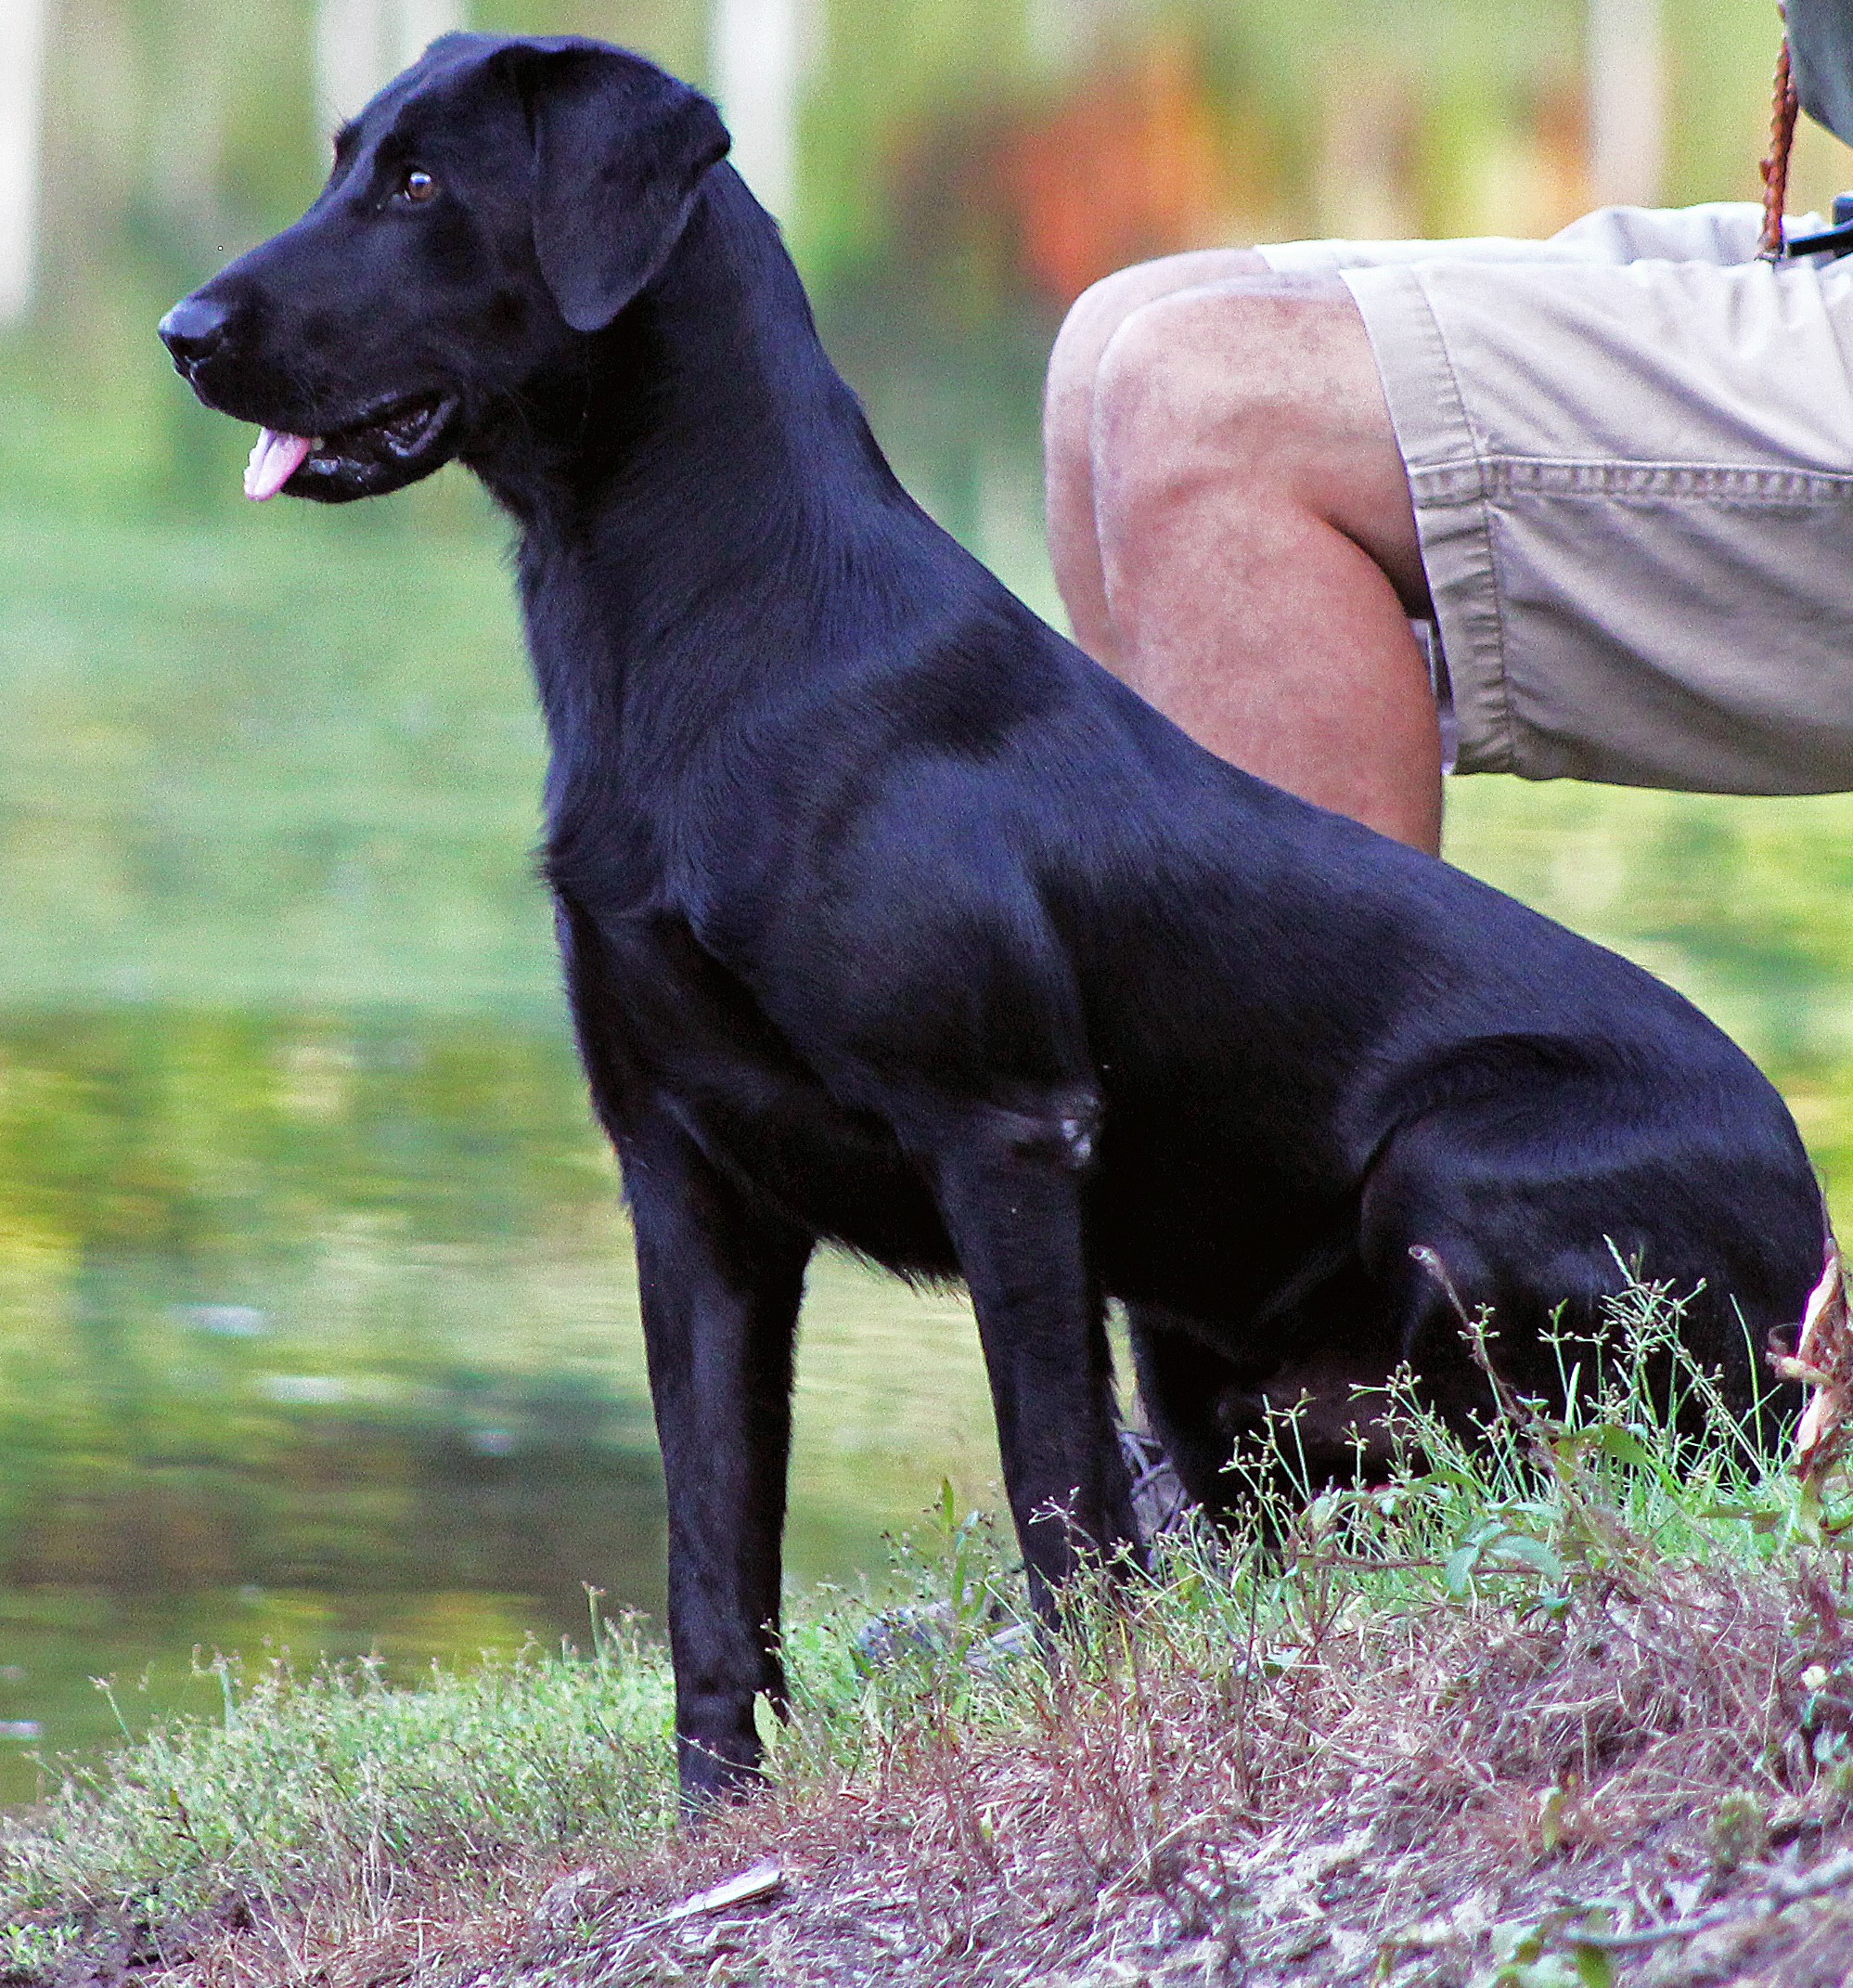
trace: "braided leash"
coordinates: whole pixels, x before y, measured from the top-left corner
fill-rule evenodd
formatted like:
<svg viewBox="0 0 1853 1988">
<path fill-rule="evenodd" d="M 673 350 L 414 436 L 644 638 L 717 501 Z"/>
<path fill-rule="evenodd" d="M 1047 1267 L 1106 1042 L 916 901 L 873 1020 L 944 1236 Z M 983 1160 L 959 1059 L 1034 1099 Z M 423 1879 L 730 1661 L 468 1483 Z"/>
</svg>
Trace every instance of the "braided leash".
<svg viewBox="0 0 1853 1988">
<path fill-rule="evenodd" d="M 1784 251 L 1783 225 L 1791 154 L 1799 105 L 1793 77 L 1789 45 L 1785 34 L 1782 45 L 1775 72 L 1769 153 L 1760 164 L 1763 186 L 1763 222 L 1757 252 L 1759 258 L 1772 261 L 1781 258 Z"/>
</svg>

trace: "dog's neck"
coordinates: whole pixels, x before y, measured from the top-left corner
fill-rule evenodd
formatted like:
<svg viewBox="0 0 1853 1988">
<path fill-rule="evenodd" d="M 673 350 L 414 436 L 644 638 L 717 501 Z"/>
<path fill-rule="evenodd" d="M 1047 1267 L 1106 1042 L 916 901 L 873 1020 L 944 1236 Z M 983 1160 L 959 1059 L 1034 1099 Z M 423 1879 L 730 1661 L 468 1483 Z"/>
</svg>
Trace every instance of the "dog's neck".
<svg viewBox="0 0 1853 1988">
<path fill-rule="evenodd" d="M 523 420 L 471 465 L 521 526 L 521 581 L 534 665 L 556 747 L 556 781 L 593 778 L 584 760 L 585 740 L 623 738 L 659 781 L 704 755 L 718 725 L 744 725 L 762 692 L 789 696 L 794 676 L 872 665 L 869 658 L 907 645 L 870 640 L 870 627 L 961 591 L 945 569 L 930 579 L 919 571 L 926 546 L 939 547 L 938 562 L 971 563 L 920 515 L 887 466 L 855 399 L 822 349 L 802 285 L 773 224 L 728 166 L 714 171 L 666 266 L 608 331 L 583 342 L 574 393 L 536 395 L 554 425 Z"/>
<path fill-rule="evenodd" d="M 898 488 L 869 433 L 857 404 L 822 349 L 801 282 L 773 223 L 729 165 L 710 173 L 683 232 L 660 272 L 607 331 L 582 342 L 560 378 L 521 405 L 471 466 L 534 542 L 560 543 L 652 567 L 673 566 L 697 540 L 732 563 L 776 557 L 793 534 L 824 530 L 853 487 L 864 503 L 873 484 Z"/>
</svg>

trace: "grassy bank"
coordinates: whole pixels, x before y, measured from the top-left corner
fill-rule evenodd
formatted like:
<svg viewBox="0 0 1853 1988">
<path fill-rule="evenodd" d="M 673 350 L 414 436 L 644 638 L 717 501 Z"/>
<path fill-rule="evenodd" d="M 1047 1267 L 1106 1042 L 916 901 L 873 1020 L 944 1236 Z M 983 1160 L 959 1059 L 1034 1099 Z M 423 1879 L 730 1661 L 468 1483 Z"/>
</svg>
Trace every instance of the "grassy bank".
<svg viewBox="0 0 1853 1988">
<path fill-rule="evenodd" d="M 1641 1385 L 1644 1358 L 1674 1330 L 1677 1306 L 1641 1293 L 1620 1319 L 1633 1356 L 1610 1362 L 1589 1407 L 1566 1424 L 1515 1406 L 1471 1455 L 1399 1401 L 1406 1457 L 1389 1483 L 1276 1511 L 1274 1548 L 1177 1535 L 1120 1604 L 1083 1594 L 1060 1661 L 1046 1663 L 1020 1621 L 1016 1580 L 990 1524 L 947 1504 L 900 1551 L 884 1591 L 805 1596 L 789 1638 L 795 1715 L 773 1738 L 773 1788 L 690 1840 L 675 1836 L 663 1659 L 631 1628 L 600 1626 L 580 1651 L 539 1652 L 394 1689 L 364 1667 L 298 1676 L 284 1659 L 215 1662 L 222 1714 L 160 1731 L 6 1828 L 0 1855 L 10 1981 L 445 1982 L 1396 1982 L 1539 1988 L 1696 1981 L 1840 1982 L 1853 1940 L 1853 1656 L 1847 1555 L 1834 1519 L 1739 1442 L 1681 1434 Z M 770 1859 L 760 1897 L 664 1922 L 680 1899 Z"/>
</svg>

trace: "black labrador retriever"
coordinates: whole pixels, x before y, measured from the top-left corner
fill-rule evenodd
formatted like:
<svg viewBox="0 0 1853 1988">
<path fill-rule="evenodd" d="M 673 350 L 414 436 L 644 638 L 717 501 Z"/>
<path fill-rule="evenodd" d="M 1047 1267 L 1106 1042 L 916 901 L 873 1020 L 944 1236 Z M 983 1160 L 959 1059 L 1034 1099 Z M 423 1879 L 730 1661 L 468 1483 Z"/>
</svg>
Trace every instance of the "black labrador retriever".
<svg viewBox="0 0 1853 1988">
<path fill-rule="evenodd" d="M 1136 1530 L 1115 1432 L 1102 1302 L 1126 1301 L 1147 1407 L 1191 1492 L 1216 1507 L 1232 1436 L 1305 1383 L 1332 1401 L 1411 1360 L 1445 1400 L 1473 1398 L 1447 1287 L 1498 1315 L 1499 1355 L 1519 1386 L 1548 1388 L 1552 1310 L 1591 1322 L 1628 1262 L 1689 1290 L 1691 1342 L 1745 1405 L 1759 1388 L 1748 1346 L 1801 1317 L 1830 1241 L 1810 1164 L 1778 1095 L 1719 1031 L 1655 979 L 1462 875 L 1220 763 L 1031 614 L 909 501 L 823 350 L 779 232 L 731 168 L 712 104 L 640 57 L 584 40 L 446 36 L 341 133 L 328 185 L 304 217 L 174 306 L 161 334 L 205 402 L 263 427 L 247 489 L 336 502 L 396 490 L 455 457 L 479 475 L 520 527 L 520 587 L 552 747 L 546 861 L 591 1093 L 619 1153 L 635 1220 L 651 1385 L 665 1464 L 680 1772 L 691 1800 L 753 1779 L 755 1695 L 781 1698 L 777 1627 L 794 1324 L 809 1255 L 830 1240 L 911 1277 L 963 1277 L 975 1301 L 1013 1517 L 1044 1612 L 1084 1556 L 1129 1546 Z"/>
</svg>

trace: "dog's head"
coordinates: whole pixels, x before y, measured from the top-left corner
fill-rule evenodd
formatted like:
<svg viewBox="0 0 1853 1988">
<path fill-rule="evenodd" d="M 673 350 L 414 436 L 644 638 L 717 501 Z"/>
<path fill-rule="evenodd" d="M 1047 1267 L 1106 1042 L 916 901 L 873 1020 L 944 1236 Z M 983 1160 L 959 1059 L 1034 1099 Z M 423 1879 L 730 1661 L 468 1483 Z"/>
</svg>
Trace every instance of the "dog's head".
<svg viewBox="0 0 1853 1988">
<path fill-rule="evenodd" d="M 529 380 L 571 357 L 573 343 L 608 327 L 661 269 L 688 220 L 703 175 L 726 152 L 728 138 L 712 104 L 643 58 L 589 40 L 452 34 L 438 41 L 339 135 L 331 177 L 306 215 L 175 304 L 160 328 L 176 366 L 206 405 L 262 427 L 245 485 L 251 497 L 289 493 L 332 502 L 387 493 L 419 479 L 459 452 Z"/>
</svg>

